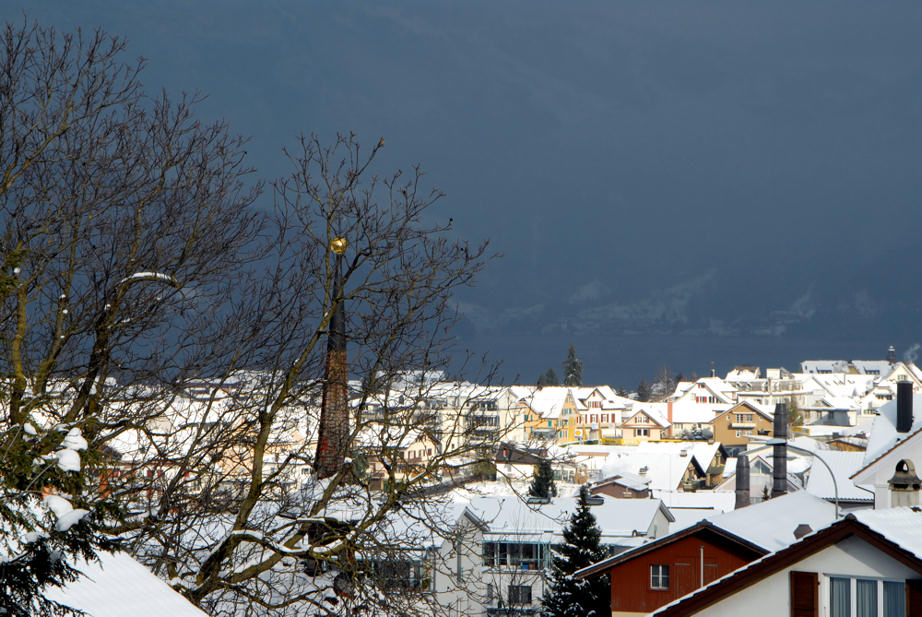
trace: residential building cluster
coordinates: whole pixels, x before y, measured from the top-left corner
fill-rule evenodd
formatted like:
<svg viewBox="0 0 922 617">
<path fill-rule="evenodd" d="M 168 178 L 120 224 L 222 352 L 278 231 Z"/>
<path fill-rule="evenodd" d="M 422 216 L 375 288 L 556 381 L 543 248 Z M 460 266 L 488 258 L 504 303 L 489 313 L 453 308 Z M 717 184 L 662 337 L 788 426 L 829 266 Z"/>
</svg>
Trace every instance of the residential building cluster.
<svg viewBox="0 0 922 617">
<path fill-rule="evenodd" d="M 373 494 L 393 483 L 427 474 L 428 498 L 391 511 L 378 529 L 391 551 L 355 556 L 387 591 L 418 594 L 445 615 L 538 614 L 547 585 L 551 556 L 575 507 L 578 486 L 589 483 L 592 512 L 614 556 L 578 574 L 610 577 L 612 615 L 730 615 L 745 609 L 750 615 L 922 615 L 922 513 L 914 464 L 922 461 L 922 370 L 892 357 L 884 361 L 802 362 L 799 372 L 745 367 L 679 384 L 663 401 L 646 402 L 619 395 L 609 386 L 490 386 L 446 381 L 441 374 L 413 373 L 382 391 L 358 393 L 349 404 L 355 428 L 349 465 L 363 458 L 362 481 Z M 243 377 L 217 387 L 204 382 L 173 398 L 158 430 L 180 444 L 207 423 L 212 428 L 239 420 L 222 412 L 222 401 L 253 395 Z M 278 491 L 292 496 L 310 490 L 308 463 L 290 463 L 292 451 L 307 452 L 316 445 L 317 399 L 307 396 L 300 407 L 289 408 L 267 448 L 267 464 L 280 466 Z M 113 470 L 171 475 L 170 461 L 153 459 L 141 436 L 126 430 L 113 444 Z M 527 498 L 527 484 L 540 461 L 550 461 L 560 494 L 546 499 Z M 213 466 L 232 494 L 236 469 L 248 469 L 244 451 L 228 450 Z M 350 523 L 350 509 L 330 507 L 326 515 Z"/>
</svg>

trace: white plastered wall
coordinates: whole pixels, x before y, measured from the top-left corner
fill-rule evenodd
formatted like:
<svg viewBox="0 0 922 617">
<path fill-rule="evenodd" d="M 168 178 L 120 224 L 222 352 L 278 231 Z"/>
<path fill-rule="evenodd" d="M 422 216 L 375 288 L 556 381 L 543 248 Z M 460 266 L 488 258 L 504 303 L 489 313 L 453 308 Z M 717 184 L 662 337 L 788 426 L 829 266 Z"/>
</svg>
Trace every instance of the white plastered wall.
<svg viewBox="0 0 922 617">
<path fill-rule="evenodd" d="M 829 576 L 837 576 L 902 580 L 918 577 L 918 574 L 900 562 L 858 538 L 852 537 L 823 550 L 760 581 L 694 614 L 698 616 L 717 617 L 777 617 L 790 614 L 789 572 L 796 571 L 818 572 L 819 576 L 819 616 L 825 617 L 829 616 Z"/>
</svg>

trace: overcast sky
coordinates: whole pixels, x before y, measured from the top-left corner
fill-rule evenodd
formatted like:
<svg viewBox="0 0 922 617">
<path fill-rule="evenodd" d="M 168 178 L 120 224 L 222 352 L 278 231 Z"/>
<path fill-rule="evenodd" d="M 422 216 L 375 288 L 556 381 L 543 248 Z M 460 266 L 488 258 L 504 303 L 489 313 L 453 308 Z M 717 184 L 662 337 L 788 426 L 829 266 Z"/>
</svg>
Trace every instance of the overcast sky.
<svg viewBox="0 0 922 617">
<path fill-rule="evenodd" d="M 586 364 L 585 380 L 632 386 L 666 364 L 687 374 L 744 363 L 792 366 L 805 357 L 882 358 L 891 342 L 903 353 L 922 340 L 919 237 L 922 230 L 922 3 L 908 2 L 671 2 L 407 1 L 364 2 L 46 2 L 28 7 L 28 16 L 64 29 L 100 26 L 131 41 L 130 51 L 151 61 L 144 80 L 149 90 L 199 90 L 209 95 L 201 114 L 228 119 L 238 132 L 251 136 L 250 161 L 269 177 L 286 173 L 279 149 L 302 131 L 328 136 L 351 130 L 369 143 L 385 136 L 386 168 L 421 163 L 432 183 L 447 193 L 438 215 L 452 218 L 460 234 L 475 240 L 489 237 L 504 255 L 460 301 L 462 347 L 492 352 L 507 380 L 531 381 L 549 365 L 558 369 L 571 341 Z M 2 1 L 6 18 L 21 19 L 22 3 Z"/>
</svg>

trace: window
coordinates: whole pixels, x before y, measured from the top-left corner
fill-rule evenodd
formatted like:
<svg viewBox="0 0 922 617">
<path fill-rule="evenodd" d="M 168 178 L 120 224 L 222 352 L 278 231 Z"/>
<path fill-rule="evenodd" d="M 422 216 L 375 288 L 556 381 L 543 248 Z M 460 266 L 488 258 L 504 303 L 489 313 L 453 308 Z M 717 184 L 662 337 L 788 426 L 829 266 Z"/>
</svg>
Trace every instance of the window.
<svg viewBox="0 0 922 617">
<path fill-rule="evenodd" d="M 906 584 L 902 581 L 886 581 L 878 579 L 857 579 L 845 577 L 829 577 L 829 617 L 906 617 Z"/>
<path fill-rule="evenodd" d="M 906 590 L 904 582 L 894 581 L 883 581 L 883 617 L 905 617 L 906 613 Z"/>
<path fill-rule="evenodd" d="M 635 431 L 638 436 L 649 436 L 649 429 L 645 428 L 639 428 Z"/>
<path fill-rule="evenodd" d="M 509 604 L 514 605 L 531 604 L 532 600 L 531 595 L 531 585 L 509 585 L 508 591 L 509 593 Z"/>
<path fill-rule="evenodd" d="M 650 589 L 669 589 L 669 565 L 664 565 L 655 564 L 650 566 Z"/>
<path fill-rule="evenodd" d="M 868 580 L 860 579 L 856 581 L 856 601 L 857 617 L 878 617 L 877 586 L 877 580 Z"/>
<path fill-rule="evenodd" d="M 550 553 L 548 545 L 535 543 L 493 542 L 483 542 L 483 562 L 485 566 L 512 566 L 519 569 L 528 570 L 539 570 L 548 567 L 550 563 Z"/>
<path fill-rule="evenodd" d="M 830 577 L 830 613 L 831 617 L 851 617 L 850 584 L 850 579 L 846 578 Z"/>
<path fill-rule="evenodd" d="M 456 578 L 459 582 L 464 580 L 464 572 L 462 564 L 462 544 L 460 540 L 455 540 L 456 564 Z"/>
<path fill-rule="evenodd" d="M 431 583 L 431 572 L 428 565 L 417 561 L 380 559 L 367 562 L 362 562 L 358 565 L 366 575 L 374 578 L 378 586 L 389 591 L 400 591 L 405 590 L 426 591 L 430 589 Z"/>
</svg>

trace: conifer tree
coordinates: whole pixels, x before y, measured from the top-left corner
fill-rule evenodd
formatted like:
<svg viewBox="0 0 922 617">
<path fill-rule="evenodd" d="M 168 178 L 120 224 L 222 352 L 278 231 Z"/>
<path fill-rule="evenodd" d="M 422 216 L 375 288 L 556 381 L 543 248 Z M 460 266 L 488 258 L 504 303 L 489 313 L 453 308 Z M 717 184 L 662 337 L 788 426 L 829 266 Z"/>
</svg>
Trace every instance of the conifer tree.
<svg viewBox="0 0 922 617">
<path fill-rule="evenodd" d="M 569 346 L 567 359 L 562 363 L 564 378 L 563 385 L 570 386 L 582 386 L 582 370 L 583 366 L 582 361 L 577 358 L 573 344 Z"/>
<path fill-rule="evenodd" d="M 553 475 L 553 471 L 549 460 L 542 459 L 534 468 L 533 478 L 529 488 L 529 496 L 543 498 L 550 498 L 557 495 L 557 490 Z"/>
<path fill-rule="evenodd" d="M 563 532 L 564 544 L 554 547 L 551 578 L 542 601 L 544 617 L 602 617 L 610 615 L 610 583 L 606 574 L 588 579 L 576 579 L 571 575 L 576 571 L 607 558 L 612 551 L 600 544 L 601 532 L 588 504 L 589 494 L 588 486 L 584 485 L 580 489 L 577 508 Z"/>
<path fill-rule="evenodd" d="M 646 402 L 650 400 L 651 394 L 651 389 L 645 380 L 642 380 L 638 386 L 637 391 L 637 399 L 642 402 Z"/>
<path fill-rule="evenodd" d="M 556 372 L 553 368 L 549 368 L 543 375 L 539 376 L 537 383 L 538 386 L 556 386 L 560 384 L 559 378 Z"/>
</svg>

